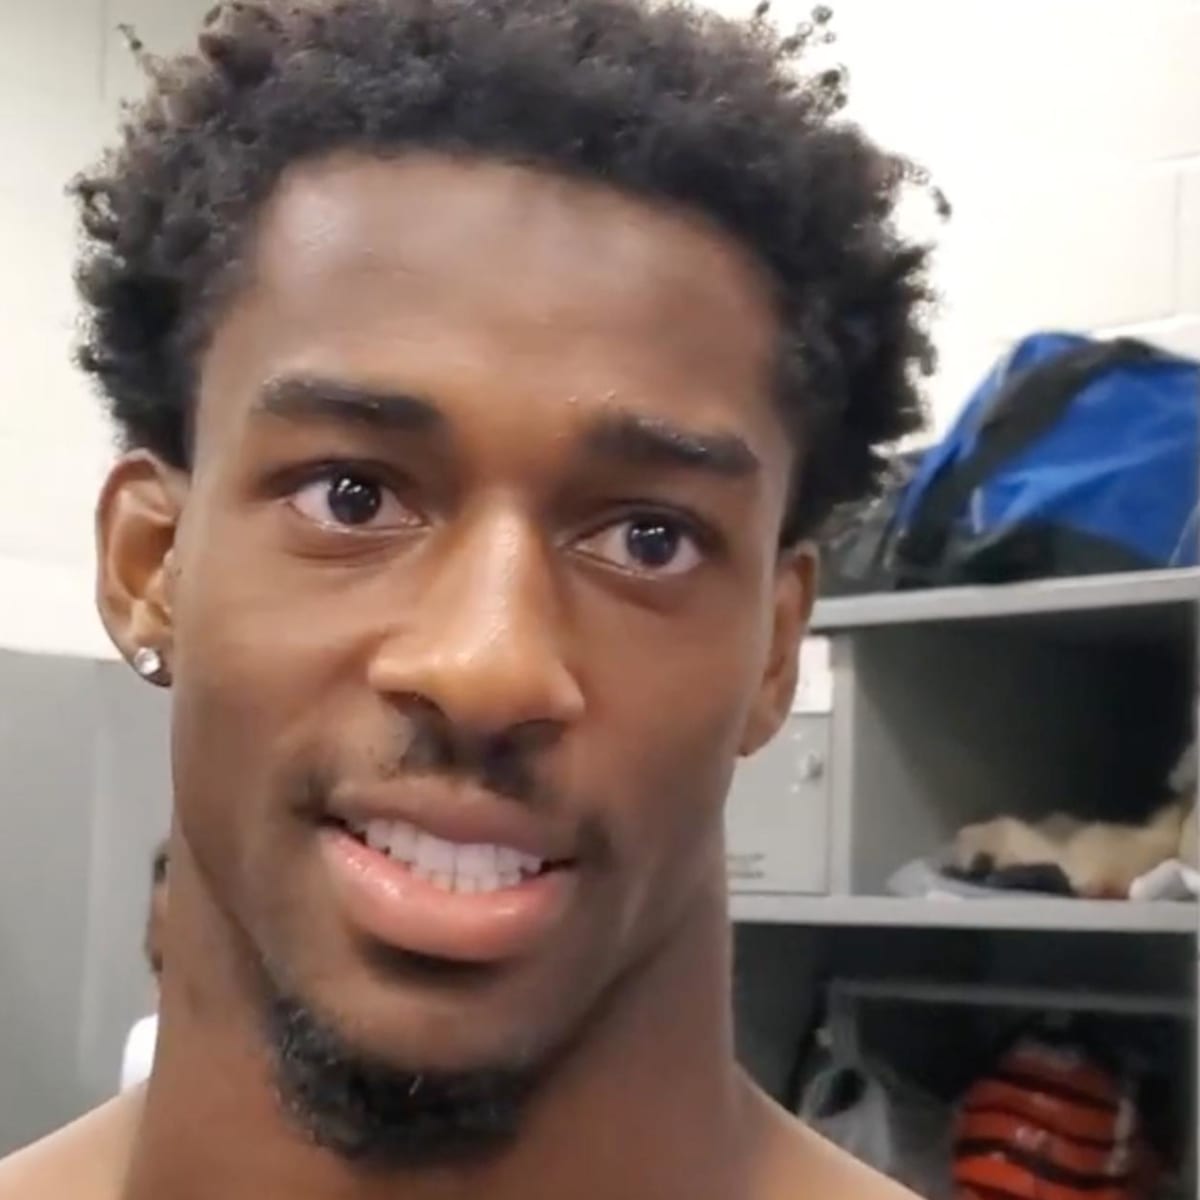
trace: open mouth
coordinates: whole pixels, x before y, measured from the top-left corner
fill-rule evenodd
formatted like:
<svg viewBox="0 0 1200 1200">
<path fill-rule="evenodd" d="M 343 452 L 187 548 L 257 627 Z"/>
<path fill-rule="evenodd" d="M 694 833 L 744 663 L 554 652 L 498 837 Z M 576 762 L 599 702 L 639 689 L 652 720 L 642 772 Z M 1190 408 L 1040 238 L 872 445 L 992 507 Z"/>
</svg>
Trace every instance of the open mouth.
<svg viewBox="0 0 1200 1200">
<path fill-rule="evenodd" d="M 567 918 L 579 886 L 575 860 L 555 861 L 535 855 L 538 849 L 550 850 L 518 815 L 478 809 L 468 813 L 448 807 L 437 812 L 438 834 L 405 819 L 368 812 L 329 813 L 322 823 L 320 849 L 337 902 L 345 919 L 368 943 L 432 959 L 481 964 L 512 961 L 533 955 Z"/>
<path fill-rule="evenodd" d="M 326 824 L 347 834 L 366 847 L 406 867 L 411 874 L 449 893 L 484 895 L 511 889 L 571 864 L 544 860 L 509 847 L 496 844 L 459 844 L 430 834 L 403 820 L 378 819 L 362 822 L 330 818 Z"/>
</svg>

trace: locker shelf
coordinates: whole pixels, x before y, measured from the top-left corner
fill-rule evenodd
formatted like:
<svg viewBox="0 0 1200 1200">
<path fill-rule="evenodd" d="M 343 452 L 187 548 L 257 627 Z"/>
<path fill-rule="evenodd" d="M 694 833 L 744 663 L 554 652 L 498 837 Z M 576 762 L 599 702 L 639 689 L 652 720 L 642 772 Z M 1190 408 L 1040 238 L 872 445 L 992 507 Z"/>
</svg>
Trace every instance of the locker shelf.
<svg viewBox="0 0 1200 1200">
<path fill-rule="evenodd" d="M 1182 902 L 1133 902 L 1078 900 L 1036 896 L 980 900 L 942 900 L 899 898 L 883 896 L 813 896 L 774 894 L 741 894 L 731 897 L 731 917 L 738 922 L 816 926 L 876 926 L 997 930 L 1062 931 L 1167 934 L 1195 934 L 1200 923 L 1200 912 L 1194 904 Z"/>
<path fill-rule="evenodd" d="M 1187 569 L 1048 580 L 1008 585 L 936 589 L 825 599 L 816 606 L 812 625 L 814 633 L 827 634 L 873 627 L 1022 617 L 1047 619 L 1059 614 L 1095 612 L 1114 622 L 1129 619 L 1126 611 L 1171 606 L 1186 607 L 1200 600 L 1200 569 Z"/>
</svg>

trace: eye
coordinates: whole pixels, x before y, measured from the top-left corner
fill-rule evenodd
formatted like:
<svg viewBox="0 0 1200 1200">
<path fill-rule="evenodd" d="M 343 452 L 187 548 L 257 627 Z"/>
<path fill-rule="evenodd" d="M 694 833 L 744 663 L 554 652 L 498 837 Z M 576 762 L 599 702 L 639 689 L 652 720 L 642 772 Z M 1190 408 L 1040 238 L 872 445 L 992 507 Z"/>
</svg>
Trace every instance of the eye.
<svg viewBox="0 0 1200 1200">
<path fill-rule="evenodd" d="M 700 564 L 702 555 L 695 538 L 683 521 L 664 515 L 646 514 L 631 517 L 609 526 L 583 540 L 579 547 L 586 553 L 629 572 L 672 576 L 686 573 Z"/>
<path fill-rule="evenodd" d="M 332 528 L 378 530 L 413 524 L 414 516 L 387 487 L 365 472 L 346 468 L 338 468 L 326 472 L 319 478 L 311 480 L 294 492 L 289 501 L 293 508 L 303 516 L 319 525 Z"/>
</svg>

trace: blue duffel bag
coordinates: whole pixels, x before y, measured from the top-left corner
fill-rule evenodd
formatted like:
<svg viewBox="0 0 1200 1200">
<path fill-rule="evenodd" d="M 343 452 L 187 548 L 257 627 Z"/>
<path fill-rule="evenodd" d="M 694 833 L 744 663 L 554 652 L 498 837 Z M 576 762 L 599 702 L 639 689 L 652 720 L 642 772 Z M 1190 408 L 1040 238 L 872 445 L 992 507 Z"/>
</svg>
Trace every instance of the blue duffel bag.
<svg viewBox="0 0 1200 1200">
<path fill-rule="evenodd" d="M 924 454 L 894 503 L 881 551 L 892 587 L 1008 582 L 1043 577 L 1196 566 L 1200 544 L 1197 511 L 1200 468 L 1200 364 L 1125 337 L 1103 342 L 1061 333 L 1042 333 L 1024 339 L 983 381 L 944 440 Z"/>
</svg>

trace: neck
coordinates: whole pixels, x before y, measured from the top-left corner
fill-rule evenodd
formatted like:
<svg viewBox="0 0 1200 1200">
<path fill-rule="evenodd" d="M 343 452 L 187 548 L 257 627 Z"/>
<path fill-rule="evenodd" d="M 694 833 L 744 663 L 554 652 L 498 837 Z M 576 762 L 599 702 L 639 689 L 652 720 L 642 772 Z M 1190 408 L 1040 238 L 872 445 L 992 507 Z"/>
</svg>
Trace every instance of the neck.
<svg viewBox="0 0 1200 1200">
<path fill-rule="evenodd" d="M 158 1055 L 122 1199 L 245 1200 L 284 1196 L 297 1200 L 456 1200 L 485 1195 L 491 1200 L 527 1200 L 532 1192 L 590 1200 L 614 1198 L 716 1200 L 740 1193 L 750 1151 L 752 1092 L 735 1065 L 732 1037 L 729 939 L 723 889 L 715 886 L 697 902 L 666 945 L 620 984 L 577 1048 L 561 1062 L 530 1105 L 519 1138 L 506 1153 L 484 1165 L 461 1170 L 367 1173 L 302 1139 L 279 1107 L 248 974 L 216 929 L 189 931 L 189 962 L 202 963 L 205 971 L 182 977 L 168 969 L 164 982 Z"/>
</svg>

